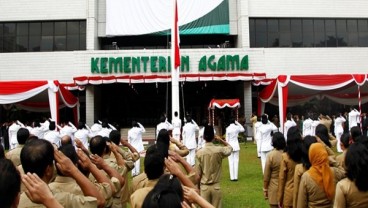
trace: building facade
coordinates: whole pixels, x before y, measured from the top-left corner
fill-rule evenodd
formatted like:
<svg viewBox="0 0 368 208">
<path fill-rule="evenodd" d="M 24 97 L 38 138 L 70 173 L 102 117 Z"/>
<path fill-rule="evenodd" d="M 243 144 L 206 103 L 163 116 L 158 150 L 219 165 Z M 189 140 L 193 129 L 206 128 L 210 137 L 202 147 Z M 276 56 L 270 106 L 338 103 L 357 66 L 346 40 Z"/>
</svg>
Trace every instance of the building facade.
<svg viewBox="0 0 368 208">
<path fill-rule="evenodd" d="M 248 119 L 256 105 L 257 91 L 252 86 L 252 80 L 266 78 L 274 78 L 281 74 L 330 74 L 365 73 L 368 63 L 368 2 L 364 0 L 328 0 L 324 1 L 314 0 L 309 1 L 297 0 L 228 0 L 228 14 L 229 32 L 225 35 L 192 36 L 182 37 L 186 42 L 181 49 L 182 61 L 185 65 L 181 72 L 189 75 L 182 79 L 182 94 L 185 111 L 195 114 L 197 119 L 205 118 L 206 108 L 211 98 L 230 98 L 237 97 L 241 99 L 242 108 L 241 113 Z M 170 104 L 167 83 L 170 79 L 163 77 L 149 78 L 150 75 L 168 76 L 168 67 L 170 52 L 163 44 L 158 44 L 161 36 L 111 37 L 106 34 L 106 7 L 108 0 L 66 0 L 62 1 L 50 0 L 19 1 L 3 0 L 0 4 L 0 81 L 19 80 L 58 80 L 62 83 L 77 83 L 85 86 L 85 93 L 81 97 L 85 119 L 90 125 L 95 118 L 108 117 L 142 118 L 148 116 L 152 117 L 168 109 Z M 132 74 L 145 77 L 139 80 L 123 77 Z M 239 58 L 239 63 L 235 66 L 226 58 Z M 94 82 L 87 77 L 101 77 Z M 147 47 L 143 44 L 134 48 L 135 44 L 147 42 Z M 151 42 L 157 43 L 158 47 L 152 47 Z M 121 60 L 120 65 L 115 63 Z"/>
</svg>

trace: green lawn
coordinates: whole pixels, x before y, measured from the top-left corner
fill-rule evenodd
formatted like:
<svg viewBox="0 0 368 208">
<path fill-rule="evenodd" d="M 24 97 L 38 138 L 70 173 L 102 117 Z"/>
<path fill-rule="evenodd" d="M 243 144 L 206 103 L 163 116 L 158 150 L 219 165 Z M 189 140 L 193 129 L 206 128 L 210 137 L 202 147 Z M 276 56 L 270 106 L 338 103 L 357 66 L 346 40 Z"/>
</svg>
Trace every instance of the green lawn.
<svg viewBox="0 0 368 208">
<path fill-rule="evenodd" d="M 257 156 L 256 151 L 256 145 L 251 142 L 241 143 L 240 146 L 241 147 L 240 154 L 238 182 L 234 182 L 230 181 L 228 163 L 228 159 L 223 159 L 222 172 L 222 178 L 221 185 L 223 196 L 223 208 L 258 208 L 269 207 L 268 203 L 264 200 L 262 188 L 263 188 L 263 177 L 260 160 Z M 141 170 L 144 171 L 143 164 L 143 160 L 141 160 Z"/>
</svg>

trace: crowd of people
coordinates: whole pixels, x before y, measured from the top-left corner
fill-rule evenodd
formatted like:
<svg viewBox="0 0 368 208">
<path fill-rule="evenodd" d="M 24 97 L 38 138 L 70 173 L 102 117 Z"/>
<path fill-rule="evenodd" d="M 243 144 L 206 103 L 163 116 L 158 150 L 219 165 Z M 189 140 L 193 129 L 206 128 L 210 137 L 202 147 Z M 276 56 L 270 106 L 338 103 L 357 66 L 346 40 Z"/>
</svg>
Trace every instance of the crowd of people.
<svg viewBox="0 0 368 208">
<path fill-rule="evenodd" d="M 257 150 L 261 157 L 264 180 L 263 190 L 265 199 L 269 202 L 270 207 L 337 207 L 368 207 L 368 178 L 364 175 L 368 170 L 368 139 L 366 129 L 365 114 L 361 114 L 352 107 L 350 113 L 330 117 L 324 114 L 317 116 L 310 114 L 300 119 L 288 112 L 282 133 L 278 124 L 271 121 L 265 113 L 253 124 L 256 142 L 258 146 Z"/>
</svg>

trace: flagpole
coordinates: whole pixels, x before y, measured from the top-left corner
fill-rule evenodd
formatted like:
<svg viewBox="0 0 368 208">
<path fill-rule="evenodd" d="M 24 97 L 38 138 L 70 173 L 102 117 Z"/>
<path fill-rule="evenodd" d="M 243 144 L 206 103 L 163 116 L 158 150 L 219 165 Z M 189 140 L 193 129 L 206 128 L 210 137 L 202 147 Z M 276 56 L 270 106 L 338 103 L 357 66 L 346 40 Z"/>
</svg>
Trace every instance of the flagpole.
<svg viewBox="0 0 368 208">
<path fill-rule="evenodd" d="M 177 0 L 173 0 L 173 8 L 172 12 L 173 16 L 173 21 L 171 31 L 171 84 L 172 90 L 171 88 L 172 100 L 172 117 L 170 118 L 174 118 L 174 112 L 177 111 L 179 116 L 180 114 L 179 91 L 179 80 L 180 64 L 179 43 L 179 34 L 178 23 L 177 4 Z"/>
</svg>

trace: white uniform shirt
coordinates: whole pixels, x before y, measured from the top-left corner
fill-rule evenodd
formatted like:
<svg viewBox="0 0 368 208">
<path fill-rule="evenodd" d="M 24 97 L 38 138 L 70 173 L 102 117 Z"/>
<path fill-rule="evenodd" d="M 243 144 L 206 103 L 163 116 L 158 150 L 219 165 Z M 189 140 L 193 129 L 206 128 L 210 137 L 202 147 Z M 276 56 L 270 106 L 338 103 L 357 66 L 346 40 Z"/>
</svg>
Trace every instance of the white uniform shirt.
<svg viewBox="0 0 368 208">
<path fill-rule="evenodd" d="M 239 151 L 240 149 L 239 143 L 238 140 L 238 134 L 245 131 L 244 127 L 239 123 L 236 120 L 235 124 L 233 123 L 229 125 L 226 129 L 226 140 L 232 147 L 234 152 L 235 151 Z"/>
<path fill-rule="evenodd" d="M 139 127 L 135 127 L 131 128 L 128 132 L 128 141 L 138 152 L 142 152 L 144 149 L 142 138 L 142 133 L 146 132 L 145 131 L 145 128 L 140 123 L 136 123 L 140 126 Z"/>
<path fill-rule="evenodd" d="M 255 130 L 255 134 L 254 137 L 257 142 L 259 139 L 257 136 L 258 136 L 259 128 L 262 124 L 262 122 L 261 121 L 257 121 L 254 125 Z"/>
<path fill-rule="evenodd" d="M 343 123 L 347 120 L 342 116 L 338 116 L 340 117 L 335 118 L 334 124 L 335 128 L 334 131 L 335 135 L 336 135 L 340 134 L 344 132 Z"/>
<path fill-rule="evenodd" d="M 173 135 L 180 135 L 181 131 L 181 128 L 182 124 L 181 119 L 180 119 L 176 117 L 172 120 L 173 131 L 172 132 Z"/>
<path fill-rule="evenodd" d="M 94 123 L 91 127 L 90 129 L 92 134 L 94 135 L 92 136 L 96 136 L 102 129 L 102 128 L 101 124 L 97 123 Z"/>
<path fill-rule="evenodd" d="M 359 111 L 358 111 L 354 109 L 350 112 L 349 111 L 348 117 L 349 115 L 349 129 L 351 129 L 353 127 L 357 126 L 357 124 L 360 123 L 360 119 L 359 118 L 360 114 Z M 359 122 L 358 121 L 359 119 Z"/>
<path fill-rule="evenodd" d="M 50 143 L 54 144 L 58 147 L 60 147 L 61 143 L 61 138 L 59 132 L 55 131 L 52 131 L 51 130 L 47 131 L 44 135 L 44 139 L 50 142 Z"/>
<path fill-rule="evenodd" d="M 296 126 L 296 122 L 292 120 L 287 120 L 284 125 L 284 130 L 283 135 L 284 133 L 285 140 L 287 140 L 287 133 L 290 128 L 294 126 Z"/>
<path fill-rule="evenodd" d="M 11 147 L 15 148 L 18 143 L 17 137 L 17 133 L 18 131 L 21 127 L 21 126 L 14 122 L 11 126 L 10 125 L 8 130 L 9 138 L 9 142 L 11 146 Z"/>
<path fill-rule="evenodd" d="M 308 135 L 313 135 L 312 126 L 313 120 L 309 118 L 307 119 L 303 122 L 303 137 L 307 136 Z"/>
<path fill-rule="evenodd" d="M 267 152 L 272 150 L 273 148 L 272 143 L 272 139 L 271 132 L 275 132 L 279 129 L 271 122 L 269 122 L 266 124 L 261 123 L 263 124 L 259 127 L 258 136 L 256 137 L 260 138 L 260 152 Z"/>
<path fill-rule="evenodd" d="M 313 120 L 312 125 L 312 132 L 311 136 L 315 136 L 315 132 L 316 128 L 320 123 L 320 121 L 318 120 Z"/>
<path fill-rule="evenodd" d="M 206 142 L 205 141 L 203 137 L 204 133 L 204 127 L 202 127 L 199 129 L 198 138 L 198 142 L 197 149 L 200 149 L 204 147 Z"/>
<path fill-rule="evenodd" d="M 107 128 L 103 128 L 96 134 L 101 136 L 104 137 L 109 137 L 110 133 L 113 129 Z"/>
<path fill-rule="evenodd" d="M 184 125 L 182 133 L 183 141 L 183 143 L 189 150 L 197 148 L 196 135 L 196 130 L 199 130 L 199 128 L 195 121 L 192 120 L 192 122 L 188 122 Z"/>
<path fill-rule="evenodd" d="M 90 133 L 87 129 L 81 129 L 77 130 L 74 134 L 74 138 L 79 139 L 82 143 L 88 150 L 89 147 L 89 140 L 88 140 L 91 136 L 95 136 L 94 135 Z"/>
<path fill-rule="evenodd" d="M 156 140 L 160 130 L 164 129 L 168 130 L 168 131 L 173 129 L 172 123 L 171 125 L 167 120 L 164 122 L 159 123 L 156 127 Z"/>
<path fill-rule="evenodd" d="M 63 126 L 60 130 L 60 136 L 62 137 L 66 135 L 70 136 L 73 141 L 74 138 L 74 134 L 77 130 L 77 129 L 74 125 L 70 126 L 68 125 Z"/>
<path fill-rule="evenodd" d="M 47 130 L 45 131 L 44 127 L 40 126 L 41 127 L 36 127 L 32 128 L 32 131 L 31 129 L 30 134 L 37 136 L 39 139 L 43 139 L 44 137 L 44 133 L 48 131 Z"/>
</svg>

